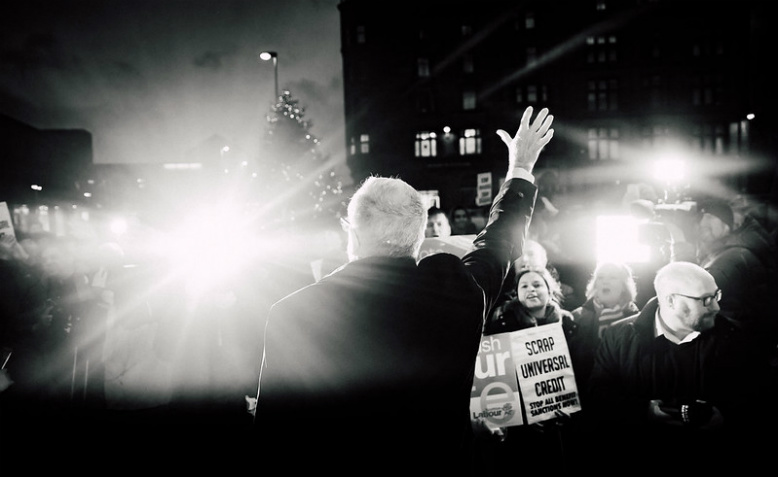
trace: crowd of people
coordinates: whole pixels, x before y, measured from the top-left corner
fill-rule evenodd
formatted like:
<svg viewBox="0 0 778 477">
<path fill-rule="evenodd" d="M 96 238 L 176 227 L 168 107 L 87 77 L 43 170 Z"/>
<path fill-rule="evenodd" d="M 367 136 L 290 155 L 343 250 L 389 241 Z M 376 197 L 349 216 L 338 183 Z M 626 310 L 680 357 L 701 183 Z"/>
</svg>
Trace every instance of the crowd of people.
<svg viewBox="0 0 778 477">
<path fill-rule="evenodd" d="M 432 473 L 436 475 L 482 475 L 492 472 L 604 471 L 604 457 L 621 470 L 715 470 L 731 465 L 754 469 L 770 461 L 771 434 L 778 421 L 778 320 L 774 319 L 777 264 L 775 220 L 771 208 L 728 198 L 705 198 L 689 213 L 694 227 L 680 227 L 641 200 L 628 202 L 632 214 L 646 214 L 656 252 L 651 266 L 636 272 L 632 263 L 605 260 L 588 268 L 584 284 L 557 267 L 559 243 L 551 238 L 553 220 L 563 215 L 536 184 L 535 165 L 554 133 L 548 109 L 525 111 L 515 134 L 497 130 L 508 151 L 506 175 L 482 228 L 475 225 L 467 207 L 428 208 L 417 190 L 399 178 L 369 177 L 356 191 L 340 224 L 345 237 L 294 286 L 278 288 L 280 269 L 258 267 L 250 274 L 192 294 L 184 277 L 175 277 L 164 263 L 129 264 L 121 247 L 111 242 L 85 244 L 57 237 L 6 233 L 0 241 L 0 339 L 3 351 L 0 375 L 0 438 L 4 451 L 39 447 L 42 437 L 69 452 L 126 454 L 130 449 L 153 452 L 170 465 L 187 456 L 194 470 L 207 462 L 269 471 L 280 466 L 296 473 Z M 560 326 L 572 364 L 580 411 L 556 411 L 551 419 L 514 426 L 491 426 L 470 411 L 480 341 L 486 337 Z M 426 238 L 473 235 L 473 247 L 460 257 L 449 253 L 419 254 Z M 642 456 L 633 462 L 618 458 L 627 455 Z M 8 453 L 4 465 L 17 457 Z"/>
</svg>

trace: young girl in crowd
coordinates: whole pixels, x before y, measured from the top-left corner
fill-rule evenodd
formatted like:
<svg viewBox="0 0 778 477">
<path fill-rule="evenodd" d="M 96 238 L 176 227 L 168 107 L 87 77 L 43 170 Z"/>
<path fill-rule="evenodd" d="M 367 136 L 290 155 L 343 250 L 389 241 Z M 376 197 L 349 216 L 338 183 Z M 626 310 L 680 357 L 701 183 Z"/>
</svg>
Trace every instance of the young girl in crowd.
<svg viewBox="0 0 778 477">
<path fill-rule="evenodd" d="M 564 422 L 570 420 L 563 415 L 562 419 L 554 419 L 535 424 L 500 428 L 498 432 L 489 430 L 482 421 L 474 421 L 474 430 L 479 438 L 476 459 L 477 465 L 485 474 L 489 472 L 515 472 L 519 469 L 531 473 L 542 472 L 552 461 L 565 468 L 568 458 L 564 450 L 566 438 L 562 429 Z M 530 266 L 518 270 L 516 278 L 516 296 L 495 309 L 485 326 L 484 335 L 503 333 L 560 322 L 569 342 L 572 338 L 576 329 L 571 313 L 560 306 L 562 294 L 560 285 L 547 268 Z"/>
<path fill-rule="evenodd" d="M 562 294 L 560 285 L 547 268 L 530 266 L 518 270 L 516 277 L 516 297 L 508 300 L 492 314 L 491 318 L 485 325 L 484 335 L 515 331 L 526 328 L 557 322 L 565 318 L 571 323 L 572 315 L 567 311 L 562 309 L 560 305 Z"/>
</svg>

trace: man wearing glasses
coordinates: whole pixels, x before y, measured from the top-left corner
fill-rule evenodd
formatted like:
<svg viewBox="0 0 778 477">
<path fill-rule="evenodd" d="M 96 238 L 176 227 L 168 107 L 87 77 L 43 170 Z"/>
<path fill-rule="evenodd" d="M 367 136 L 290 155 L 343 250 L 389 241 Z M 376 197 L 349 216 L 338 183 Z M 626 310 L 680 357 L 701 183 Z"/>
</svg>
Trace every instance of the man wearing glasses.
<svg viewBox="0 0 778 477">
<path fill-rule="evenodd" d="M 655 296 L 634 316 L 621 320 L 606 330 L 597 352 L 590 382 L 591 407 L 600 431 L 618 441 L 613 450 L 639 452 L 646 456 L 650 470 L 661 471 L 672 461 L 674 470 L 717 470 L 721 465 L 756 466 L 761 432 L 775 424 L 773 378 L 769 366 L 768 351 L 755 336 L 719 313 L 722 293 L 712 275 L 700 266 L 689 262 L 672 262 L 659 269 L 654 280 Z M 678 458 L 669 458 L 666 452 L 681 452 Z M 708 455 L 716 458 L 696 459 L 697 455 Z"/>
</svg>

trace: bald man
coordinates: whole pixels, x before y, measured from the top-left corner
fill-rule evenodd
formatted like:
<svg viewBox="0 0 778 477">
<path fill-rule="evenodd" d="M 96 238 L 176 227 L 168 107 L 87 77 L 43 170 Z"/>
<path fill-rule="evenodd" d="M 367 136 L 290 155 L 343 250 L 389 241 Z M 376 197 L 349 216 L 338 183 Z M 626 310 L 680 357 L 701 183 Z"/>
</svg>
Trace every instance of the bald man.
<svg viewBox="0 0 778 477">
<path fill-rule="evenodd" d="M 612 450 L 642 454 L 652 470 L 660 471 L 672 463 L 674 470 L 714 470 L 723 464 L 753 465 L 738 452 L 749 452 L 757 446 L 762 426 L 774 424 L 771 381 L 766 348 L 757 345 L 757 339 L 718 312 L 722 293 L 711 273 L 691 262 L 671 262 L 657 271 L 654 282 L 656 294 L 639 313 L 618 322 L 605 331 L 597 353 L 589 385 L 591 410 L 598 429 Z M 672 459 L 668 453 L 678 452 Z"/>
</svg>

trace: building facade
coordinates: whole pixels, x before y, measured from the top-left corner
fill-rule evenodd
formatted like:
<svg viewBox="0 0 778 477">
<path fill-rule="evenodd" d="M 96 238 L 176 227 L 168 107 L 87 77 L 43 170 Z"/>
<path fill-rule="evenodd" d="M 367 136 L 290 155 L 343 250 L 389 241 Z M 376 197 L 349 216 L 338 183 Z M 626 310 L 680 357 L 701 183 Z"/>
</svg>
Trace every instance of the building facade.
<svg viewBox="0 0 778 477">
<path fill-rule="evenodd" d="M 535 173 L 554 179 L 542 182 L 541 195 L 562 192 L 573 198 L 579 192 L 599 190 L 619 198 L 631 183 L 647 183 L 658 190 L 659 200 L 679 200 L 698 191 L 770 195 L 775 175 L 775 113 L 770 108 L 775 75 L 769 71 L 769 45 L 775 43 L 765 2 L 751 1 L 582 0 L 578 1 L 420 1 L 412 4 L 382 1 L 344 0 L 340 4 L 347 157 L 355 185 L 371 174 L 399 176 L 421 190 L 437 191 L 442 208 L 464 205 L 473 208 L 488 202 L 478 183 L 490 177 L 492 194 L 501 183 L 506 163 L 506 149 L 495 132 L 499 127 L 513 133 L 526 106 L 548 107 L 554 115 L 555 138 L 544 153 Z M 658 172 L 686 172 L 685 176 L 670 179 L 653 173 Z"/>
</svg>

